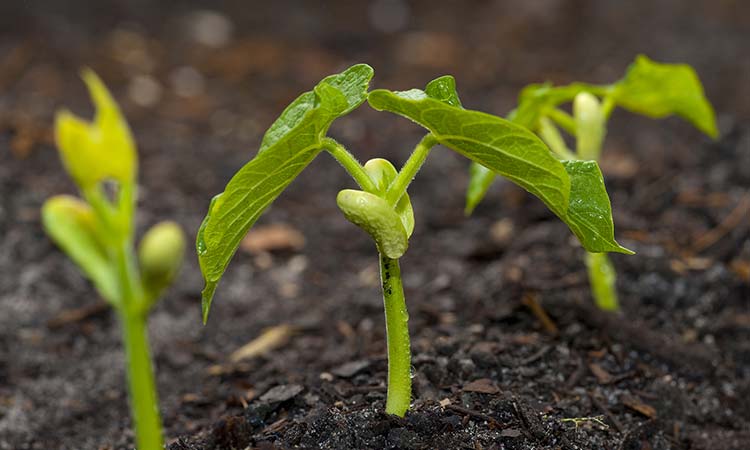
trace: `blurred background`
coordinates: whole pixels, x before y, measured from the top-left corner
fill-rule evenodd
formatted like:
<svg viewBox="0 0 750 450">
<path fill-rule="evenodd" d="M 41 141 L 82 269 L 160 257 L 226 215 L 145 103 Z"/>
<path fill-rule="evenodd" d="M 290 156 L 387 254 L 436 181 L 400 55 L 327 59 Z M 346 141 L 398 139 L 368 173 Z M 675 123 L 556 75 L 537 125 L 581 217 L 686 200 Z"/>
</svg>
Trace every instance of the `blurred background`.
<svg viewBox="0 0 750 450">
<path fill-rule="evenodd" d="M 727 136 L 746 126 L 750 113 L 750 2 L 742 0 L 547 0 L 503 1 L 479 0 L 266 1 L 220 0 L 210 2 L 126 0 L 58 1 L 0 1 L 0 362 L 0 437 L 0 448 L 50 448 L 50 441 L 32 439 L 36 435 L 84 436 L 91 426 L 103 435 L 83 442 L 81 448 L 97 448 L 95 443 L 128 440 L 118 336 L 113 318 L 83 328 L 54 330 L 59 313 L 94 302 L 93 292 L 41 233 L 38 209 L 47 196 L 74 191 L 58 160 L 52 137 L 53 112 L 64 106 L 83 116 L 91 114 L 91 105 L 77 73 L 84 65 L 93 68 L 113 91 L 133 129 L 141 155 L 141 228 L 165 218 L 178 219 L 192 237 L 211 198 L 237 169 L 254 154 L 264 130 L 292 99 L 327 75 L 362 61 L 375 67 L 374 87 L 401 89 L 420 87 L 439 75 L 454 74 L 465 107 L 505 115 L 515 105 L 518 92 L 526 84 L 548 80 L 560 85 L 577 80 L 603 84 L 618 80 L 639 52 L 659 62 L 686 62 L 696 69 L 716 110 L 721 131 Z M 199 272 L 191 253 L 179 285 L 155 314 L 151 327 L 160 370 L 160 387 L 167 412 L 181 405 L 185 385 L 195 384 L 214 356 L 228 352 L 220 342 L 244 343 L 263 327 L 311 309 L 309 302 L 275 307 L 261 301 L 281 293 L 321 295 L 347 283 L 335 266 L 312 255 L 308 265 L 319 269 L 318 284 L 298 283 L 297 291 L 280 288 L 303 267 L 286 264 L 271 287 L 247 292 L 252 276 L 243 271 L 258 261 L 240 259 L 213 318 L 225 326 L 202 330 L 198 318 Z M 617 156 L 610 164 L 624 179 L 642 169 L 656 173 L 674 162 L 669 155 L 706 141 L 696 130 L 676 119 L 654 121 L 617 112 L 612 120 L 605 153 Z M 334 162 L 320 158 L 270 213 L 270 221 L 289 221 L 301 229 L 312 226 L 330 235 L 310 244 L 310 249 L 350 248 L 335 241 L 336 234 L 366 241 L 335 214 L 334 193 L 348 182 Z M 330 134 L 348 145 L 361 160 L 383 155 L 400 165 L 422 132 L 408 122 L 364 107 L 336 123 Z M 415 208 L 426 222 L 436 213 L 435 223 L 461 223 L 467 162 L 446 152 L 425 168 L 426 178 L 440 183 L 438 187 L 415 186 Z M 200 411 L 190 420 L 165 412 L 167 431 L 171 434 L 197 431 L 222 412 L 218 408 L 206 419 Z M 478 228 L 497 218 L 488 208 L 479 211 Z M 747 156 L 736 163 L 746 172 L 735 179 L 747 181 L 750 162 Z M 430 196 L 434 189 L 445 193 L 439 210 Z M 379 301 L 375 290 L 368 293 L 376 315 Z M 308 192 L 319 192 L 324 200 L 308 202 Z M 613 199 L 627 203 L 630 196 L 614 193 Z M 747 132 L 739 138 L 748 150 Z"/>
</svg>

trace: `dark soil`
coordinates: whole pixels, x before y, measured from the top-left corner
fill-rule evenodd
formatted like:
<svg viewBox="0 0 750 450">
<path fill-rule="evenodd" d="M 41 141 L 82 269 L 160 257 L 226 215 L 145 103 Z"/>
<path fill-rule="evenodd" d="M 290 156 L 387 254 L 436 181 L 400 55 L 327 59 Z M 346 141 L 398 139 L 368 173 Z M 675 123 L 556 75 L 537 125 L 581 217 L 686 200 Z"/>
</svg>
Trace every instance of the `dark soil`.
<svg viewBox="0 0 750 450">
<path fill-rule="evenodd" d="M 410 190 L 418 223 L 402 265 L 411 320 L 415 404 L 404 420 L 383 415 L 386 372 L 383 314 L 377 276 L 377 257 L 369 239 L 341 216 L 334 202 L 337 190 L 353 185 L 335 162 L 323 155 L 312 164 L 262 219 L 260 225 L 285 224 L 303 233 L 307 244 L 300 249 L 258 254 L 239 251 L 219 289 L 207 327 L 199 319 L 200 273 L 191 256 L 178 282 L 151 316 L 150 328 L 169 450 L 269 448 L 666 449 L 750 449 L 750 176 L 749 3 L 738 1 L 409 2 L 403 27 L 388 33 L 373 16 L 398 14 L 400 2 L 272 2 L 221 1 L 213 6 L 235 26 L 230 39 L 214 49 L 195 42 L 198 2 L 2 2 L 0 12 L 0 449 L 126 449 L 133 445 L 117 320 L 67 259 L 46 239 L 39 224 L 39 207 L 48 196 L 75 190 L 62 170 L 50 136 L 54 110 L 64 104 L 82 115 L 92 111 L 75 71 L 84 64 L 93 67 L 113 89 L 135 131 L 141 154 L 140 230 L 170 217 L 194 234 L 210 199 L 255 151 L 263 131 L 290 100 L 324 76 L 354 62 L 367 61 L 376 68 L 375 86 L 400 89 L 418 86 L 443 73 L 455 73 L 465 106 L 505 114 L 523 85 L 541 80 L 606 82 L 616 79 L 639 51 L 661 61 L 686 61 L 697 68 L 719 115 L 722 139 L 711 143 L 678 119 L 654 122 L 617 111 L 612 120 L 603 161 L 620 241 L 639 254 L 613 257 L 624 312 L 613 316 L 592 309 L 579 247 L 568 231 L 535 199 L 509 183 L 498 183 L 470 219 L 462 215 L 467 162 L 445 149 L 436 149 Z M 363 160 L 382 155 L 400 166 L 422 134 L 412 123 L 364 108 L 337 123 L 331 132 Z M 288 338 L 264 355 L 232 364 L 229 355 L 270 327 L 290 331 Z"/>
</svg>

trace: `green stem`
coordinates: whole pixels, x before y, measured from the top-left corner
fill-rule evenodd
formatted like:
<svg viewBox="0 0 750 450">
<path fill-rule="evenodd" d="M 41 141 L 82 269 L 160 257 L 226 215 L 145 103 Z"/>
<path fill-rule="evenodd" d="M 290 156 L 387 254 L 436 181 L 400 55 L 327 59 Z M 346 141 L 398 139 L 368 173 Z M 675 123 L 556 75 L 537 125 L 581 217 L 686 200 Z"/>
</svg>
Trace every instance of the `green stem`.
<svg viewBox="0 0 750 450">
<path fill-rule="evenodd" d="M 404 194 L 409 185 L 416 175 L 416 174 L 424 163 L 430 151 L 438 142 L 432 134 L 428 133 L 420 141 L 388 189 L 385 198 L 390 205 L 395 206 Z"/>
<path fill-rule="evenodd" d="M 130 314 L 123 311 L 120 316 L 127 361 L 127 375 L 129 386 L 130 405 L 136 433 L 136 449 L 141 450 L 162 450 L 164 446 L 160 413 L 158 407 L 158 401 L 147 333 L 147 323 L 145 314 Z"/>
<path fill-rule="evenodd" d="M 603 113 L 605 124 L 611 115 L 616 105 L 614 98 L 611 94 L 607 94 L 607 95 L 603 97 L 602 106 L 602 115 Z"/>
<path fill-rule="evenodd" d="M 576 136 L 576 123 L 574 118 L 569 114 L 562 110 L 555 108 L 551 108 L 547 110 L 547 116 L 551 119 L 564 130 L 572 136 Z"/>
<path fill-rule="evenodd" d="M 616 288 L 616 273 L 615 269 L 606 253 L 593 253 L 587 252 L 585 258 L 592 295 L 597 306 L 601 309 L 607 311 L 615 311 L 619 310 L 619 303 Z"/>
<path fill-rule="evenodd" d="M 381 277 L 384 301 L 388 358 L 388 377 L 386 413 L 403 417 L 409 408 L 411 401 L 411 364 L 410 345 L 408 325 L 408 316 L 402 284 L 399 263 L 398 259 L 391 259 L 381 254 L 380 261 Z"/>
<path fill-rule="evenodd" d="M 539 135 L 542 139 L 557 156 L 564 160 L 573 160 L 577 159 L 575 154 L 569 150 L 564 140 L 556 126 L 546 117 L 541 117 L 539 123 Z"/>
<path fill-rule="evenodd" d="M 142 283 L 135 264 L 135 258 L 130 240 L 125 238 L 115 253 L 116 263 L 120 284 L 121 296 L 118 309 L 123 330 L 123 337 L 126 353 L 126 362 L 131 412 L 135 426 L 137 450 L 163 450 L 163 437 L 160 413 L 158 407 L 158 397 L 154 378 L 147 332 L 147 311 Z"/>
<path fill-rule="evenodd" d="M 344 168 L 361 188 L 365 191 L 371 193 L 377 193 L 377 188 L 363 167 L 351 153 L 341 144 L 331 138 L 324 138 L 322 142 L 323 148 L 331 154 Z"/>
</svg>

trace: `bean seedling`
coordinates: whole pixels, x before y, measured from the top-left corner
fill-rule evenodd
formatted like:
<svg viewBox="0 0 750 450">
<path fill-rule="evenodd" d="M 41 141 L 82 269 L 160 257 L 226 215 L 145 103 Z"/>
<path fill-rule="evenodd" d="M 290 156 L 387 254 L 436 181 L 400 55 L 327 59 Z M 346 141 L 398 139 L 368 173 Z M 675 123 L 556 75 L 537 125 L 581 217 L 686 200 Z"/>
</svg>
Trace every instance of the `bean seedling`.
<svg viewBox="0 0 750 450">
<path fill-rule="evenodd" d="M 640 54 L 629 68 L 623 79 L 608 85 L 596 85 L 580 83 L 554 87 L 548 83 L 527 86 L 520 94 L 518 107 L 507 116 L 510 121 L 528 128 L 538 134 L 557 158 L 566 161 L 599 160 L 606 131 L 606 123 L 616 106 L 652 118 L 662 118 L 672 115 L 676 115 L 686 120 L 711 138 L 716 138 L 718 133 L 713 109 L 706 98 L 698 76 L 690 66 L 682 64 L 661 64 Z M 597 306 L 603 310 L 614 311 L 620 309 L 616 288 L 616 271 L 606 253 L 587 252 L 585 258 L 592 295 Z M 491 169 L 474 162 L 471 167 L 469 185 L 467 192 L 466 211 L 469 215 L 484 196 L 496 176 Z M 558 127 L 576 138 L 575 152 L 569 149 Z M 573 116 L 567 113 L 559 107 L 568 102 L 573 102 Z"/>
<path fill-rule="evenodd" d="M 598 165 L 593 161 L 559 161 L 539 138 L 526 128 L 490 114 L 464 109 L 456 92 L 454 78 L 446 75 L 431 82 L 425 88 L 399 92 L 380 89 L 367 93 L 373 71 L 369 66 L 361 64 L 324 79 L 311 91 L 303 94 L 291 103 L 270 127 L 263 138 L 257 155 L 235 174 L 222 193 L 214 197 L 198 234 L 196 246 L 205 283 L 202 301 L 204 323 L 218 283 L 243 237 L 263 212 L 319 153 L 326 151 L 339 162 L 359 186 L 360 190 L 346 189 L 338 193 L 337 204 L 347 219 L 364 230 L 373 238 L 380 256 L 380 269 L 384 299 L 388 364 L 387 413 L 404 416 L 411 402 L 410 353 L 407 310 L 402 286 L 399 259 L 407 250 L 409 238 L 414 228 L 414 218 L 407 188 L 435 145 L 441 144 L 509 179 L 538 197 L 561 219 L 565 222 L 588 251 L 632 253 L 615 242 L 610 203 Z M 360 106 L 366 100 L 375 110 L 392 112 L 412 120 L 427 129 L 427 133 L 416 146 L 399 172 L 385 159 L 373 159 L 362 165 L 338 142 L 326 135 L 333 121 Z"/>
<path fill-rule="evenodd" d="M 91 71 L 82 74 L 97 110 L 94 122 L 83 121 L 67 111 L 58 112 L 55 125 L 56 139 L 64 166 L 75 182 L 83 199 L 67 195 L 54 196 L 45 202 L 42 212 L 43 225 L 50 236 L 92 282 L 100 294 L 116 311 L 120 320 L 125 346 L 131 410 L 136 430 L 137 449 L 142 450 L 158 450 L 163 448 L 162 428 L 147 333 L 147 314 L 176 275 L 184 255 L 185 240 L 181 229 L 174 222 L 161 222 L 147 231 L 140 243 L 137 254 L 134 250 L 134 221 L 136 201 L 137 154 L 131 133 L 113 98 L 99 78 Z"/>
</svg>

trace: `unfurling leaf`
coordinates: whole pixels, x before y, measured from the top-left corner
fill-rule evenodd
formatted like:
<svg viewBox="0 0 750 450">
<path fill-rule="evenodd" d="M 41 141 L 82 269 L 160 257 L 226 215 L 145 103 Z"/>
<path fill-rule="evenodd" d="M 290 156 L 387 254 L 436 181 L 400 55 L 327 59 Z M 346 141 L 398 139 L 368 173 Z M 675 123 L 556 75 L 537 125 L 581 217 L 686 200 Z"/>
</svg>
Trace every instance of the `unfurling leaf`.
<svg viewBox="0 0 750 450">
<path fill-rule="evenodd" d="M 57 114 L 55 128 L 56 140 L 66 169 L 82 191 L 90 188 L 98 183 L 107 179 L 112 179 L 123 185 L 131 185 L 136 177 L 137 158 L 135 147 L 129 128 L 111 95 L 99 78 L 91 70 L 85 70 L 82 75 L 96 108 L 96 114 L 93 122 L 87 122 L 64 110 Z"/>
<path fill-rule="evenodd" d="M 185 248 L 185 238 L 182 230 L 176 222 L 166 221 L 157 224 L 147 231 L 140 243 L 138 250 L 138 257 L 142 280 L 148 296 L 150 303 L 156 300 L 159 296 L 171 283 L 178 272 L 183 260 Z"/>
<path fill-rule="evenodd" d="M 700 81 L 694 69 L 687 64 L 664 64 L 655 62 L 643 55 L 639 55 L 634 63 L 630 66 L 624 79 L 615 84 L 612 95 L 617 105 L 630 111 L 654 118 L 662 118 L 674 114 L 688 121 L 708 136 L 715 138 L 718 134 L 714 111 L 706 97 Z"/>
<path fill-rule="evenodd" d="M 273 201 L 321 151 L 321 142 L 334 119 L 349 113 L 366 99 L 369 82 L 373 74 L 372 68 L 363 64 L 354 66 L 339 74 L 326 77 L 310 92 L 304 93 L 288 106 L 266 133 L 257 156 L 240 169 L 228 183 L 224 192 L 214 199 L 199 231 L 196 244 L 200 265 L 205 281 L 202 306 L 204 321 L 206 320 L 215 288 L 240 242 L 250 228 Z"/>
<path fill-rule="evenodd" d="M 42 210 L 42 221 L 46 232 L 52 239 L 76 264 L 91 281 L 102 296 L 112 304 L 118 304 L 120 300 L 118 294 L 119 290 L 116 277 L 101 239 L 97 234 L 97 218 L 89 205 L 74 197 L 66 195 L 60 195 L 48 199 L 44 204 Z"/>
<path fill-rule="evenodd" d="M 408 236 L 400 217 L 388 203 L 385 199 L 371 193 L 355 190 L 347 189 L 339 192 L 337 199 L 337 203 L 347 219 L 367 232 L 374 240 L 380 253 L 391 259 L 398 259 L 404 254 L 408 247 Z"/>
</svg>

